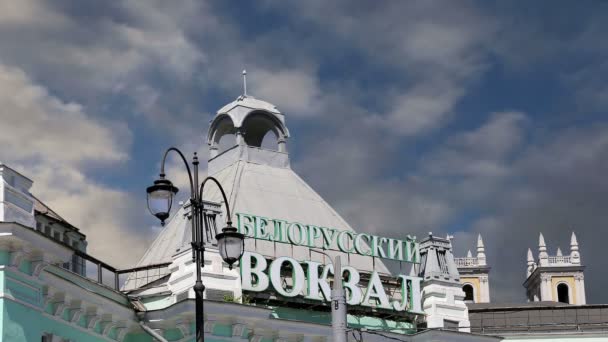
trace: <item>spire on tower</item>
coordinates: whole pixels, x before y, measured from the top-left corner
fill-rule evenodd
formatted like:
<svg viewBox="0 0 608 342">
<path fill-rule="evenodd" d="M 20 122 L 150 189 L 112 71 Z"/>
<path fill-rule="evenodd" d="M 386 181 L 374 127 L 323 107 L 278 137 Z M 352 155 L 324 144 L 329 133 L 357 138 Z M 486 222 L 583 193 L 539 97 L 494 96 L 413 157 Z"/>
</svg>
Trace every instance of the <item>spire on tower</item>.
<svg viewBox="0 0 608 342">
<path fill-rule="evenodd" d="M 539 251 L 547 250 L 546 249 L 546 245 L 544 237 L 542 233 L 540 233 L 539 238 Z"/>
<path fill-rule="evenodd" d="M 478 249 L 483 248 L 484 248 L 484 245 L 483 240 L 481 234 L 478 234 L 477 247 Z"/>
<path fill-rule="evenodd" d="M 529 277 L 531 275 L 535 268 L 535 263 L 534 259 L 533 254 L 530 248 L 528 248 L 527 255 L 527 277 Z"/>
<path fill-rule="evenodd" d="M 539 265 L 542 266 L 548 266 L 548 255 L 544 237 L 542 233 L 540 233 L 539 238 Z"/>
<path fill-rule="evenodd" d="M 578 245 L 577 238 L 574 232 L 572 232 L 571 238 L 571 242 L 570 242 L 572 251 L 573 250 L 578 250 Z"/>
<path fill-rule="evenodd" d="M 485 249 L 482 237 L 481 238 L 481 234 L 478 235 L 477 244 L 477 256 L 479 264 L 483 266 L 486 265 L 486 260 Z"/>
<path fill-rule="evenodd" d="M 246 77 L 247 73 L 246 70 L 244 70 L 242 71 L 243 79 L 243 96 L 246 97 L 247 97 L 247 84 Z"/>
<path fill-rule="evenodd" d="M 579 244 L 578 246 L 577 238 L 574 232 L 572 232 L 570 246 L 571 253 L 570 251 L 571 263 L 577 265 L 581 264 L 579 249 Z"/>
</svg>

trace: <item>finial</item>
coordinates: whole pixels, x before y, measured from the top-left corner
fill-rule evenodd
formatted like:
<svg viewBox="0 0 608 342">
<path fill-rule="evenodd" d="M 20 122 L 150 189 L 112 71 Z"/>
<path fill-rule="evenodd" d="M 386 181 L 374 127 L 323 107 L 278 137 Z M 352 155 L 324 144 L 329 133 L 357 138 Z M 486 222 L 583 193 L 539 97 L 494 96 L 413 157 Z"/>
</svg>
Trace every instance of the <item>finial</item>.
<svg viewBox="0 0 608 342">
<path fill-rule="evenodd" d="M 581 262 L 580 257 L 578 241 L 574 232 L 572 232 L 570 245 L 570 251 L 571 263 L 575 265 L 580 265 Z"/>
<path fill-rule="evenodd" d="M 546 247 L 546 246 L 543 234 L 541 233 L 540 232 L 539 239 L 539 250 L 540 248 L 541 247 Z"/>
<path fill-rule="evenodd" d="M 478 234 L 477 245 L 477 256 L 479 265 L 484 266 L 486 265 L 486 260 L 485 249 L 483 241 L 481 234 Z"/>
<path fill-rule="evenodd" d="M 535 268 L 536 267 L 534 259 L 532 252 L 530 248 L 528 248 L 527 255 L 527 277 L 529 277 L 531 275 Z"/>
<path fill-rule="evenodd" d="M 528 262 L 532 262 L 533 264 L 534 260 L 533 254 L 530 248 L 528 248 L 527 255 L 527 260 Z"/>
<path fill-rule="evenodd" d="M 427 234 L 431 237 L 434 235 L 432 234 L 434 233 L 430 232 Z"/>
<path fill-rule="evenodd" d="M 247 94 L 247 82 L 246 77 L 247 73 L 246 70 L 244 70 L 242 71 L 243 79 L 243 94 L 246 98 Z"/>
<path fill-rule="evenodd" d="M 577 238 L 574 232 L 572 232 L 571 239 L 571 243 L 570 241 L 571 247 L 571 249 L 576 250 L 578 250 L 578 245 Z"/>
<path fill-rule="evenodd" d="M 558 247 L 557 251 L 556 256 L 561 256 L 559 257 L 563 256 L 562 252 L 560 247 Z"/>
<path fill-rule="evenodd" d="M 548 260 L 548 255 L 546 246 L 543 234 L 541 233 L 540 232 L 539 239 L 539 256 L 538 254 L 539 261 L 539 266 L 547 266 L 549 265 Z"/>
<path fill-rule="evenodd" d="M 471 250 L 468 250 L 467 254 L 467 258 L 471 258 L 472 256 Z"/>
</svg>

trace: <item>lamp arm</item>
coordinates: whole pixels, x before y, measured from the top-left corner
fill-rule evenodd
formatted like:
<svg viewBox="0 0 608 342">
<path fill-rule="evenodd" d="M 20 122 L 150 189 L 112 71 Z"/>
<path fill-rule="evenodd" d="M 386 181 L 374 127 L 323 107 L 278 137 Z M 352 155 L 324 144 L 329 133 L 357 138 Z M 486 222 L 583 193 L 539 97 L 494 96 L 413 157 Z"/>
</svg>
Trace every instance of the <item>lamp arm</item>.
<svg viewBox="0 0 608 342">
<path fill-rule="evenodd" d="M 169 152 L 173 151 L 177 153 L 181 158 L 184 163 L 185 166 L 188 174 L 191 192 L 191 197 L 194 197 L 196 195 L 192 174 L 190 168 L 186 159 L 182 152 L 178 149 L 174 147 L 169 147 L 171 148 L 167 149 L 163 156 L 163 158 L 161 164 L 160 177 L 163 178 L 165 177 L 165 164 L 167 156 Z M 191 199 L 195 200 L 194 198 Z"/>
<path fill-rule="evenodd" d="M 222 187 L 218 180 L 213 177 L 210 176 L 205 178 L 205 179 L 201 184 L 200 188 L 199 197 L 200 198 L 202 203 L 203 197 L 203 191 L 205 184 L 208 180 L 215 182 L 219 189 L 223 197 L 225 204 L 226 202 L 227 218 L 227 222 L 228 226 L 232 226 L 231 214 L 228 200 Z"/>
</svg>

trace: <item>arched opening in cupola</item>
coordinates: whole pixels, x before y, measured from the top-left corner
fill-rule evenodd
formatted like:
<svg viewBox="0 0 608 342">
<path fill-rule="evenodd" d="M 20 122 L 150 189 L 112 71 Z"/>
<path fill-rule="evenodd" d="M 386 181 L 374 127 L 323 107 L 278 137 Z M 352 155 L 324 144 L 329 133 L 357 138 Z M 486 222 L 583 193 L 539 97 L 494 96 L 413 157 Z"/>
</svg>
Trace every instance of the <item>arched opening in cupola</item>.
<svg viewBox="0 0 608 342">
<path fill-rule="evenodd" d="M 228 132 L 230 133 L 225 133 L 220 139 L 217 146 L 218 148 L 218 153 L 221 153 L 233 147 L 237 144 L 236 141 L 236 135 L 233 133 Z"/>
<path fill-rule="evenodd" d="M 212 157 L 225 151 L 237 145 L 236 136 L 236 130 L 232 121 L 229 116 L 224 116 L 215 123 L 215 127 L 212 131 L 213 135 L 210 139 L 210 147 L 212 151 L 211 155 Z"/>
<path fill-rule="evenodd" d="M 278 141 L 277 137 L 273 131 L 268 131 L 263 138 L 261 146 L 261 148 L 268 150 L 278 151 Z"/>
<path fill-rule="evenodd" d="M 279 150 L 279 140 L 284 138 L 285 134 L 281 129 L 282 123 L 272 115 L 261 111 L 249 114 L 243 123 L 242 127 L 245 143 L 249 146 L 261 148 L 275 151 Z"/>
</svg>

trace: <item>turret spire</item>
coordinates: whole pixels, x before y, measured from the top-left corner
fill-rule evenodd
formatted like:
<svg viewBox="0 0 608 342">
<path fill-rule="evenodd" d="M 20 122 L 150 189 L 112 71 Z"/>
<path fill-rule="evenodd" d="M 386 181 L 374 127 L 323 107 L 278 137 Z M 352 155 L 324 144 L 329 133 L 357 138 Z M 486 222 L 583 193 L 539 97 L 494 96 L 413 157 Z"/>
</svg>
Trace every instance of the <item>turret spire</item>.
<svg viewBox="0 0 608 342">
<path fill-rule="evenodd" d="M 535 268 L 535 263 L 534 259 L 533 254 L 530 248 L 528 248 L 527 255 L 527 277 L 529 277 L 534 270 Z"/>
<path fill-rule="evenodd" d="M 571 246 L 571 250 L 578 250 L 578 245 L 577 238 L 574 232 L 572 232 L 571 239 L 571 243 L 570 241 Z"/>
<path fill-rule="evenodd" d="M 570 246 L 571 253 L 570 251 L 571 263 L 574 264 L 578 265 L 581 263 L 578 243 L 577 238 L 574 232 L 572 232 Z"/>
<path fill-rule="evenodd" d="M 539 238 L 539 265 L 542 266 L 548 266 L 548 255 L 544 237 L 542 233 L 540 233 Z"/>
<path fill-rule="evenodd" d="M 242 71 L 243 81 L 243 96 L 247 97 L 247 81 L 246 77 L 247 73 L 246 70 L 244 70 Z"/>
<path fill-rule="evenodd" d="M 484 266 L 487 264 L 486 261 L 485 249 L 483 241 L 483 240 L 480 233 L 478 236 L 477 243 L 477 256 L 479 264 L 480 265 Z"/>
</svg>

